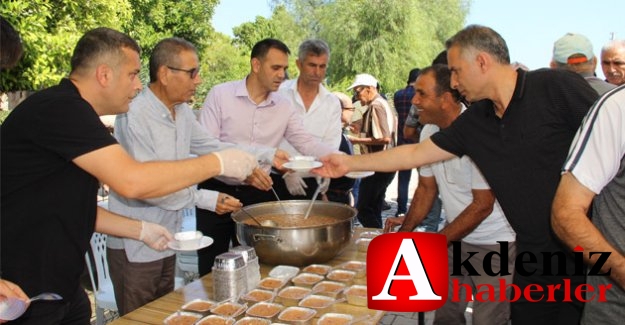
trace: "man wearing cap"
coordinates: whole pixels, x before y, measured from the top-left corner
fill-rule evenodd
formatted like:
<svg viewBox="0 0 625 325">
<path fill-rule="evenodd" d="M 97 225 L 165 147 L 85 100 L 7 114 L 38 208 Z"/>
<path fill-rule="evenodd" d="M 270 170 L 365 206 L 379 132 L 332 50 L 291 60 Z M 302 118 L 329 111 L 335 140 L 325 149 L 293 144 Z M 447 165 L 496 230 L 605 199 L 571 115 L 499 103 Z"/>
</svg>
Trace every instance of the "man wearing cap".
<svg viewBox="0 0 625 325">
<path fill-rule="evenodd" d="M 309 39 L 301 43 L 298 50 L 298 56 L 296 63 L 299 73 L 297 77 L 283 82 L 280 86 L 279 93 L 289 100 L 290 104 L 302 118 L 305 130 L 329 146 L 338 150 L 341 140 L 341 108 L 336 96 L 326 89 L 323 84 L 330 56 L 329 46 L 323 40 Z M 281 199 L 312 199 L 314 193 L 318 186 L 316 179 L 310 173 L 302 173 L 291 172 L 284 174 L 272 173 L 274 187 Z M 302 156 L 300 152 L 284 138 L 280 144 L 280 148 L 288 152 L 290 156 Z"/>
<path fill-rule="evenodd" d="M 603 72 L 607 82 L 618 86 L 619 85 L 625 84 L 625 40 L 612 40 L 603 46 L 601 53 L 601 64 Z"/>
<path fill-rule="evenodd" d="M 583 76 L 591 86 L 600 96 L 615 86 L 596 77 L 595 72 L 597 60 L 593 52 L 593 48 L 590 40 L 581 34 L 568 33 L 554 43 L 553 52 L 553 57 L 550 66 L 553 69 L 564 69 L 575 72 Z"/>
<path fill-rule="evenodd" d="M 395 117 L 387 101 L 377 91 L 378 80 L 370 74 L 358 74 L 348 90 L 353 89 L 355 97 L 364 105 L 368 107 L 359 123 L 360 137 L 349 137 L 353 144 L 361 144 L 365 153 L 379 152 L 394 147 L 396 142 L 395 136 L 397 125 Z M 362 180 L 360 185 L 357 205 L 358 215 L 358 220 L 364 227 L 383 228 L 381 216 L 383 208 L 386 189 L 394 177 L 394 172 L 376 172 L 375 174 Z"/>
</svg>

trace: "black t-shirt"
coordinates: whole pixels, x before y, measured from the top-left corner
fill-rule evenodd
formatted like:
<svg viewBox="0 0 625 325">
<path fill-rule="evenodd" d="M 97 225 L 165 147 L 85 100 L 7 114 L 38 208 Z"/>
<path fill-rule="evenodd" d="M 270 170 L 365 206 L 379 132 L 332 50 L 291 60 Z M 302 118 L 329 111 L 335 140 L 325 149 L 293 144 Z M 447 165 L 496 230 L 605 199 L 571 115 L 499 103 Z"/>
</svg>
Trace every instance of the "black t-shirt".
<svg viewBox="0 0 625 325">
<path fill-rule="evenodd" d="M 70 300 L 79 285 L 79 279 L 84 267 L 84 256 L 95 226 L 98 180 L 73 163 L 74 158 L 115 143 L 115 139 L 109 133 L 90 104 L 81 98 L 77 88 L 65 78 L 60 84 L 32 95 L 12 111 L 1 127 L 1 198 L 0 202 L 1 224 L 1 259 L 2 277 L 18 284 L 30 296 L 43 292 L 55 292 Z"/>
<path fill-rule="evenodd" d="M 496 195 L 506 216 L 517 235 L 517 243 L 520 248 L 536 251 L 552 251 L 558 247 L 550 225 L 551 206 L 560 178 L 560 171 L 567 155 L 570 144 L 583 118 L 598 96 L 583 78 L 577 74 L 568 71 L 544 69 L 528 72 L 519 69 L 516 86 L 512 99 L 501 119 L 495 115 L 493 104 L 489 99 L 475 103 L 450 126 L 431 137 L 434 143 L 441 148 L 458 156 L 468 155 L 480 169 Z"/>
</svg>

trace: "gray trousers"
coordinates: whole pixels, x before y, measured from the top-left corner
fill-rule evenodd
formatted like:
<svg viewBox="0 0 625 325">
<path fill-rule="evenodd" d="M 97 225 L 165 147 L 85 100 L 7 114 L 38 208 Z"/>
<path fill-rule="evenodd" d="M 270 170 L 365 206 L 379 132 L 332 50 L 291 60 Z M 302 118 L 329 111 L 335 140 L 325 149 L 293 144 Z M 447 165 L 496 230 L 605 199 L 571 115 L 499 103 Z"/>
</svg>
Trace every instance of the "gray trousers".
<svg viewBox="0 0 625 325">
<path fill-rule="evenodd" d="M 470 259 L 471 264 L 481 276 L 469 276 L 464 268 L 462 270 L 463 275 L 457 276 L 450 276 L 448 299 L 443 307 L 435 311 L 434 325 L 447 325 L 466 324 L 465 313 L 468 303 L 464 287 L 459 293 L 460 302 L 452 302 L 453 292 L 452 280 L 457 280 L 460 285 L 465 284 L 470 286 L 474 295 L 477 291 L 476 286 L 482 284 L 488 284 L 495 288 L 494 294 L 497 299 L 500 295 L 499 290 L 499 280 L 504 279 L 508 285 L 512 283 L 513 277 L 514 263 L 516 256 L 516 246 L 514 242 L 509 242 L 508 259 L 508 270 L 512 273 L 511 275 L 496 277 L 490 276 L 485 273 L 483 267 L 483 262 L 485 254 L 492 251 L 499 251 L 500 245 L 472 245 L 462 241 L 462 255 L 460 259 L 462 262 L 469 256 L 468 252 L 479 252 Z M 508 324 L 510 317 L 510 306 L 509 302 L 479 302 L 474 299 L 473 303 L 472 322 L 473 325 L 489 325 Z M 497 272 L 500 268 L 500 258 L 495 254 L 492 260 L 492 270 Z M 448 247 L 449 268 L 449 275 L 453 270 L 452 266 L 453 256 L 452 245 Z M 509 288 L 506 293 L 506 297 L 509 297 L 510 292 Z"/>
</svg>

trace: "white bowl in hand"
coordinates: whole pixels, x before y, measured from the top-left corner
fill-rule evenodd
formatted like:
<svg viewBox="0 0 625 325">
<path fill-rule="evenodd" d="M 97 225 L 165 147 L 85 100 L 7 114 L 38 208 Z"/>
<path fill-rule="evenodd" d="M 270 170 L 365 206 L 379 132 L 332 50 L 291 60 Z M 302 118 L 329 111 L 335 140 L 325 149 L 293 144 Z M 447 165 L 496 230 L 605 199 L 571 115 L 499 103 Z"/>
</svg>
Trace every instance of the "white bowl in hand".
<svg viewBox="0 0 625 325">
<path fill-rule="evenodd" d="M 288 162 L 283 165 L 286 168 L 296 171 L 306 172 L 312 170 L 310 169 L 316 168 L 322 166 L 322 163 L 316 160 L 316 158 L 312 156 L 296 156 L 290 158 Z"/>
<path fill-rule="evenodd" d="M 200 246 L 203 235 L 201 231 L 185 231 L 183 232 L 179 232 L 174 235 L 175 239 L 178 243 L 179 248 L 183 250 L 196 248 Z"/>
</svg>

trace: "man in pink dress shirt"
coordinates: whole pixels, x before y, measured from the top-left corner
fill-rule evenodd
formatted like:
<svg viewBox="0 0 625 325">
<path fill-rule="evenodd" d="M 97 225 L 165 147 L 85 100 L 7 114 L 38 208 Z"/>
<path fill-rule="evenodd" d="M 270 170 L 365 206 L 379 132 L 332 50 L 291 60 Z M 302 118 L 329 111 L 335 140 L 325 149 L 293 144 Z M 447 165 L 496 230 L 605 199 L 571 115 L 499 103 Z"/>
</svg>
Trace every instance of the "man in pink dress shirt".
<svg viewBox="0 0 625 325">
<path fill-rule="evenodd" d="M 290 51 L 284 43 L 275 39 L 264 39 L 254 45 L 251 55 L 251 70 L 247 78 L 217 85 L 211 89 L 203 105 L 199 120 L 209 133 L 222 141 L 249 146 L 261 146 L 277 148 L 284 137 L 301 154 L 319 157 L 337 150 L 326 145 L 305 130 L 302 115 L 292 107 L 290 101 L 276 92 L 285 77 L 288 66 L 288 58 Z M 197 209 L 197 229 L 214 239 L 214 244 L 198 252 L 198 263 L 200 276 L 211 272 L 214 260 L 217 255 L 228 250 L 231 241 L 236 244 L 236 236 L 234 224 L 229 214 L 219 215 L 207 210 Z M 271 191 L 263 191 L 233 179 L 218 178 L 199 184 L 200 188 L 205 188 L 229 194 L 238 198 L 246 205 L 276 200 Z"/>
</svg>

